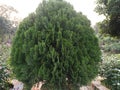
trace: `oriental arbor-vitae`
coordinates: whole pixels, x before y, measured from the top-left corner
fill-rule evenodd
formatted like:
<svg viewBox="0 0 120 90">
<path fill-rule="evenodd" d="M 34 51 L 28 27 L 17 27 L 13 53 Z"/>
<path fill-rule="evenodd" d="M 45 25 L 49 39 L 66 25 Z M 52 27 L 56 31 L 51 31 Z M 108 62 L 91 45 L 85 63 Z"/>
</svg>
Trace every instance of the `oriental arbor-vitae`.
<svg viewBox="0 0 120 90">
<path fill-rule="evenodd" d="M 37 7 L 36 12 L 31 14 L 22 21 L 19 27 L 16 35 L 13 41 L 10 62 L 11 60 L 11 65 L 12 69 L 15 74 L 17 79 L 21 81 L 25 84 L 27 90 L 30 90 L 33 84 L 38 83 L 36 82 L 44 81 L 44 85 L 42 87 L 43 90 L 77 90 L 79 86 L 84 85 L 85 85 L 89 82 L 97 75 L 98 71 L 98 64 L 100 60 L 100 50 L 98 45 L 98 41 L 94 34 L 93 30 L 90 26 L 90 21 L 81 13 L 76 12 L 70 4 L 62 0 L 49 0 L 45 1 L 45 0 Z"/>
</svg>

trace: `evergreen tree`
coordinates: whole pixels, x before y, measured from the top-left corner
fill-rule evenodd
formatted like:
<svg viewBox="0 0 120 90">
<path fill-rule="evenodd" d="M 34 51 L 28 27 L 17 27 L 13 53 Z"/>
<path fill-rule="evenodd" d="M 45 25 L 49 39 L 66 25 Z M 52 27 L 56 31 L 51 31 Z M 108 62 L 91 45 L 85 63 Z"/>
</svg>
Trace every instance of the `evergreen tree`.
<svg viewBox="0 0 120 90">
<path fill-rule="evenodd" d="M 77 13 L 70 4 L 62 0 L 52 0 L 46 1 L 44 0 L 39 6 L 36 10 L 36 12 L 31 14 L 22 21 L 19 27 L 16 35 L 13 41 L 12 49 L 11 54 L 11 66 L 17 78 L 25 84 L 27 90 L 30 90 L 33 84 L 34 84 L 40 81 L 44 81 L 45 84 L 43 85 L 42 89 L 48 88 L 48 90 L 77 90 L 79 86 L 84 85 L 85 85 L 89 82 L 97 75 L 98 71 L 98 64 L 100 60 L 100 50 L 98 45 L 98 41 L 94 34 L 93 30 L 90 26 L 90 22 L 81 12 Z"/>
</svg>

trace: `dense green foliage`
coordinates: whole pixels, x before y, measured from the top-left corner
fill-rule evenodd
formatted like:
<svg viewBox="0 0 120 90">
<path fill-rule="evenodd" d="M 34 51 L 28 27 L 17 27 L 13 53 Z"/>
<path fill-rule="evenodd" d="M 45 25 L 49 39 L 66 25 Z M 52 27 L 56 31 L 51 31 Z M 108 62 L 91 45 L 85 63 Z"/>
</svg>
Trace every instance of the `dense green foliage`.
<svg viewBox="0 0 120 90">
<path fill-rule="evenodd" d="M 114 55 L 116 54 L 105 54 L 105 52 L 103 58 L 104 56 L 103 60 L 104 58 L 102 65 L 101 64 L 100 74 L 101 76 L 106 78 L 107 79 L 103 80 L 103 83 L 112 90 L 119 90 L 120 88 L 120 54 L 116 55 L 118 54 Z"/>
<path fill-rule="evenodd" d="M 0 52 L 1 50 L 0 55 L 0 90 L 8 90 L 9 86 L 9 80 L 10 72 L 6 63 L 7 59 L 8 59 L 9 55 L 10 52 L 9 53 L 10 50 L 8 49 L 10 48 L 2 44 L 0 46 Z"/>
<path fill-rule="evenodd" d="M 8 75 L 7 73 L 7 69 L 6 65 L 2 64 L 2 62 L 0 62 L 0 89 L 5 88 L 7 83 Z"/>
<path fill-rule="evenodd" d="M 97 22 L 95 26 L 95 31 L 98 33 L 104 34 L 108 34 L 109 32 L 109 27 L 108 23 L 109 21 L 105 19 L 106 20 L 104 20 L 101 22 Z"/>
<path fill-rule="evenodd" d="M 77 86 L 85 85 L 89 82 L 97 75 L 98 71 L 98 64 L 100 60 L 100 50 L 98 45 L 98 41 L 94 34 L 93 30 L 90 26 L 90 21 L 81 13 L 77 13 L 70 4 L 62 0 L 51 0 L 49 1 L 43 1 L 36 10 L 36 13 L 31 14 L 21 22 L 16 35 L 13 42 L 10 62 L 11 60 L 11 66 L 18 79 L 24 83 L 27 89 L 28 90 L 30 90 L 31 86 L 36 83 L 40 81 L 46 81 L 43 83 L 45 83 L 42 88 L 47 88 L 48 86 L 48 90 L 78 90 Z"/>
<path fill-rule="evenodd" d="M 95 11 L 96 9 L 96 13 L 97 11 L 100 15 L 101 14 L 105 15 L 108 22 L 107 21 L 108 24 L 108 28 L 110 29 L 107 29 L 109 34 L 112 36 L 116 36 L 119 37 L 120 35 L 120 29 L 119 31 L 120 25 L 120 0 L 97 0 L 97 5 Z"/>
</svg>

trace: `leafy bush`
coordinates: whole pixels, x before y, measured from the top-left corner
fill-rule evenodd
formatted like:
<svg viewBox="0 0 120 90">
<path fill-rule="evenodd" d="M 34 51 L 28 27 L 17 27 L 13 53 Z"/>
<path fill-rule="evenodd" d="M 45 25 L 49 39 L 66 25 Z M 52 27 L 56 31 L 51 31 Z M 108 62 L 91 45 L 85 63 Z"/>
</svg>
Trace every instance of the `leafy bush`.
<svg viewBox="0 0 120 90">
<path fill-rule="evenodd" d="M 102 35 L 100 36 L 99 34 L 98 38 L 99 36 L 99 40 L 101 48 L 104 52 L 107 52 L 116 54 L 120 53 L 120 39 L 113 37 L 115 38 L 108 36 L 110 35 Z"/>
<path fill-rule="evenodd" d="M 106 86 L 107 86 L 112 90 L 119 90 L 120 88 L 120 54 L 118 55 L 110 55 L 112 56 L 105 55 L 103 59 L 103 63 L 101 64 L 100 75 L 106 78 L 107 79 L 103 80 L 103 84 L 104 82 Z"/>
<path fill-rule="evenodd" d="M 48 88 L 48 90 L 65 90 L 69 89 L 72 90 L 77 90 L 80 85 L 85 85 L 93 79 L 98 73 L 98 64 L 101 59 L 100 60 L 101 54 L 100 49 L 98 45 L 98 41 L 95 35 L 94 36 L 94 32 L 90 26 L 90 22 L 81 12 L 77 13 L 70 4 L 62 0 L 44 0 L 39 6 L 36 10 L 36 13 L 32 13 L 26 18 L 21 23 L 18 30 L 13 42 L 11 56 L 11 60 L 10 58 L 12 68 L 17 77 L 19 81 L 22 81 L 25 85 L 27 90 L 30 90 L 33 84 L 34 84 L 40 81 L 45 81 L 45 83 L 42 88 Z"/>
<path fill-rule="evenodd" d="M 2 65 L 0 61 L 0 89 L 1 90 L 1 89 L 4 90 L 8 89 L 9 83 L 8 78 L 9 80 L 9 71 L 6 65 Z"/>
<path fill-rule="evenodd" d="M 9 56 L 9 50 L 10 52 L 9 48 L 4 45 L 0 45 L 0 52 L 1 50 L 0 55 L 0 90 L 8 90 L 9 88 L 10 83 L 9 85 L 9 79 L 10 73 L 8 68 L 6 62 Z"/>
<path fill-rule="evenodd" d="M 115 54 L 120 53 L 120 43 L 114 43 L 110 45 L 106 45 L 105 48 L 105 52 L 108 52 L 115 53 L 117 53 Z"/>
</svg>

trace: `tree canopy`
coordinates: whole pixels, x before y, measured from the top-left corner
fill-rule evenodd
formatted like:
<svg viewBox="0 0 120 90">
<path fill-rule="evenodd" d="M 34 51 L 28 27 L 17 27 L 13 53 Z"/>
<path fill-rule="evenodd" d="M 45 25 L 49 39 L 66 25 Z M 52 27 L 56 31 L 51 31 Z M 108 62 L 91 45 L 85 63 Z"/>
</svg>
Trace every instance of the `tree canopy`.
<svg viewBox="0 0 120 90">
<path fill-rule="evenodd" d="M 10 19 L 12 18 L 10 17 L 12 13 L 17 12 L 14 8 L 6 5 L 0 4 L 0 90 L 8 90 L 13 86 L 10 82 L 10 74 L 11 72 L 9 67 L 8 66 L 7 61 L 10 55 L 10 46 L 9 48 L 10 44 L 10 40 L 12 39 L 13 33 L 14 35 L 16 28 L 17 24 L 16 22 L 18 21 L 14 21 Z"/>
<path fill-rule="evenodd" d="M 100 58 L 101 55 L 100 50 L 98 45 L 98 41 L 95 35 L 93 30 L 90 26 L 90 21 L 80 12 L 76 12 L 70 4 L 62 0 L 51 0 L 45 1 L 45 0 L 37 7 L 36 12 L 31 14 L 23 20 L 20 24 L 16 35 L 13 41 L 11 53 L 11 57 L 10 62 L 13 71 L 18 79 L 24 83 L 27 88 L 25 89 L 30 90 L 33 84 L 34 84 L 40 81 L 44 81 L 43 89 L 44 88 L 50 87 L 47 89 L 52 90 L 65 90 L 69 89 L 72 90 L 77 90 L 76 88 L 81 85 L 85 85 L 89 82 L 97 75 L 98 71 L 98 64 L 101 59 Z"/>
<path fill-rule="evenodd" d="M 105 15 L 107 20 L 108 20 L 108 28 L 109 26 L 108 32 L 111 36 L 115 36 L 119 37 L 120 35 L 120 29 L 119 31 L 120 25 L 120 0 L 97 0 L 97 5 L 95 11 L 96 9 L 96 13 L 97 11 L 100 15 L 101 14 Z"/>
<path fill-rule="evenodd" d="M 5 18 L 9 20 L 11 15 L 14 13 L 15 13 L 19 12 L 14 8 L 12 6 L 8 6 L 6 5 L 0 4 L 0 16 Z"/>
<path fill-rule="evenodd" d="M 15 20 L 15 19 L 10 19 L 13 18 L 12 14 L 14 13 L 15 15 L 17 13 L 17 10 L 16 10 L 12 7 L 11 6 L 3 5 L 1 3 L 0 8 L 0 43 L 3 42 L 4 42 L 8 39 L 11 39 L 16 30 L 17 25 L 18 27 L 18 22 L 20 22 Z M 14 17 L 15 18 L 17 17 L 14 16 Z"/>
</svg>

